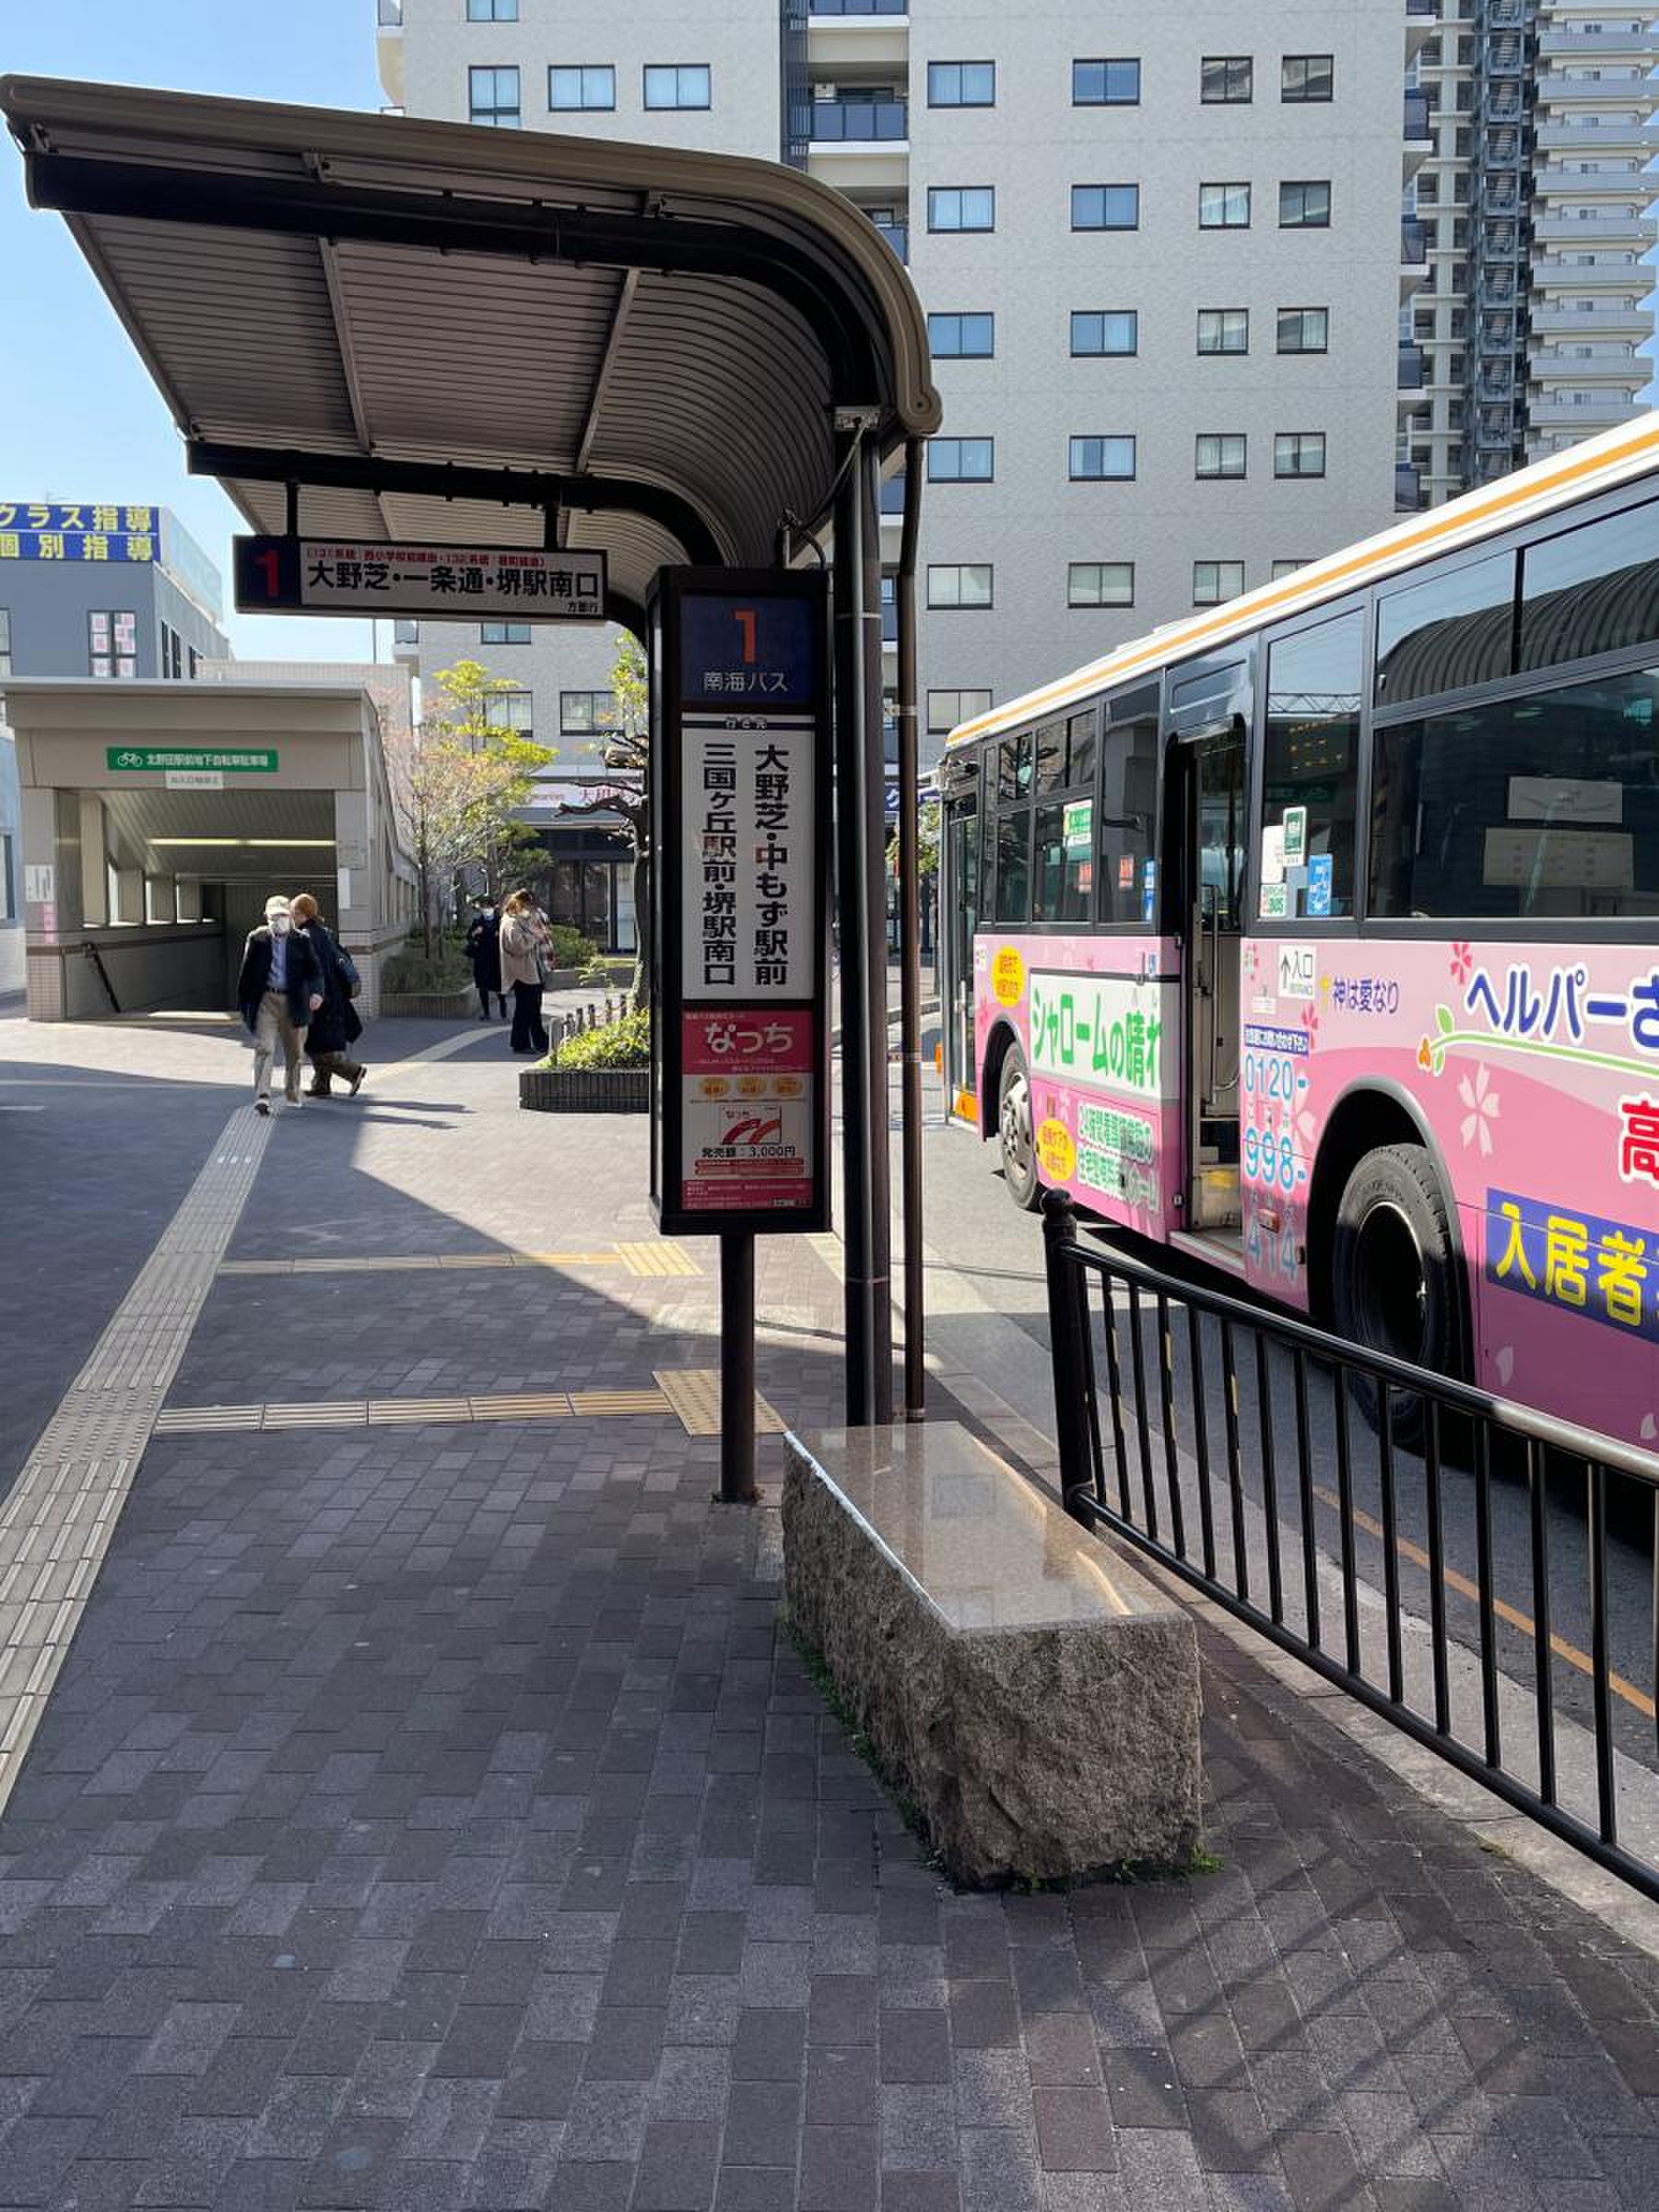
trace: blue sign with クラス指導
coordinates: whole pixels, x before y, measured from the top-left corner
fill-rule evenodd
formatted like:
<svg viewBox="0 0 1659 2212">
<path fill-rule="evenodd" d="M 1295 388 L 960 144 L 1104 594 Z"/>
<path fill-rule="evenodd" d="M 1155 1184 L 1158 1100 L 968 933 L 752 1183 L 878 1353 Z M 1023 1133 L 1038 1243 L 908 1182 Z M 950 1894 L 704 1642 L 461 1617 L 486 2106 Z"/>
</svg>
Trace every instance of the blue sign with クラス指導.
<svg viewBox="0 0 1659 2212">
<path fill-rule="evenodd" d="M 1641 1336 L 1659 1341 L 1659 1237 L 1634 1226 L 1516 1194 L 1490 1188 L 1485 1216 L 1485 1277 L 1489 1283 Z"/>
<path fill-rule="evenodd" d="M 680 601 L 680 696 L 686 706 L 764 712 L 814 707 L 818 700 L 820 640 L 813 604 L 797 595 L 688 594 Z"/>
<path fill-rule="evenodd" d="M 0 559 L 67 562 L 153 562 L 158 559 L 159 511 L 151 506 L 80 502 L 23 502 L 0 500 Z"/>
</svg>

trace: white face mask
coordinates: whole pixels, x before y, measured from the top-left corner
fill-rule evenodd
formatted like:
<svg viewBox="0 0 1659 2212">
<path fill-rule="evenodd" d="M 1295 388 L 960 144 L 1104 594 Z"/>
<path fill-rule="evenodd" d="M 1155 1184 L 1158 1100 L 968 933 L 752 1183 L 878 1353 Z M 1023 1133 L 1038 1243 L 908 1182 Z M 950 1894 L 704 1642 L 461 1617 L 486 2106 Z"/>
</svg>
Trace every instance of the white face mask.
<svg viewBox="0 0 1659 2212">
<path fill-rule="evenodd" d="M 270 925 L 274 934 L 277 935 L 287 935 L 291 925 L 291 918 L 287 914 L 278 914 L 272 916 Z"/>
<path fill-rule="evenodd" d="M 482 918 L 487 919 L 493 918 L 495 909 L 490 906 L 486 906 L 481 911 Z"/>
</svg>

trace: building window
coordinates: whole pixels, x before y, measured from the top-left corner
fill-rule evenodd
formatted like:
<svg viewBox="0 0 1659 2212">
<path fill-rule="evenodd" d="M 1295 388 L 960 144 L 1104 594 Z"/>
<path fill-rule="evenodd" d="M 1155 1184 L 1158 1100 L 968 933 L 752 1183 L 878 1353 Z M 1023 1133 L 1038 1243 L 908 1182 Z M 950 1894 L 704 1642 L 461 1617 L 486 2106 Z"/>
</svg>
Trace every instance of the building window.
<svg viewBox="0 0 1659 2212">
<path fill-rule="evenodd" d="M 1309 564 L 1306 557 L 1299 559 L 1276 559 L 1272 562 L 1270 574 L 1273 582 L 1289 577 Z"/>
<path fill-rule="evenodd" d="M 480 626 L 480 643 L 486 645 L 527 644 L 531 641 L 532 627 L 527 623 L 505 621 L 483 622 Z"/>
<path fill-rule="evenodd" d="M 1246 475 L 1247 440 L 1243 433 L 1200 433 L 1195 439 L 1195 477 L 1200 479 L 1241 478 Z"/>
<path fill-rule="evenodd" d="M 468 72 L 469 100 L 469 120 L 475 124 L 500 127 L 521 128 L 520 72 L 516 66 L 503 67 L 471 67 Z"/>
<path fill-rule="evenodd" d="M 527 688 L 489 694 L 484 700 L 485 720 L 490 727 L 520 735 L 530 735 L 534 726 L 534 695 Z"/>
<path fill-rule="evenodd" d="M 1199 310 L 1197 324 L 1197 350 L 1199 354 L 1247 354 L 1249 343 L 1249 312 L 1245 309 Z"/>
<path fill-rule="evenodd" d="M 1334 98 L 1334 63 L 1332 54 L 1284 55 L 1282 63 L 1282 100 L 1288 103 L 1329 103 Z"/>
<path fill-rule="evenodd" d="M 1072 97 L 1074 105 L 1131 105 L 1139 103 L 1141 65 L 1138 59 L 1074 60 L 1072 66 Z"/>
<path fill-rule="evenodd" d="M 992 693 L 989 688 L 952 689 L 929 689 L 926 700 L 927 728 L 929 735 L 946 735 L 962 724 L 988 712 L 992 704 Z"/>
<path fill-rule="evenodd" d="M 1279 189 L 1279 224 L 1285 228 L 1329 227 L 1331 211 L 1331 185 L 1329 181 L 1300 181 L 1282 182 Z"/>
<path fill-rule="evenodd" d="M 1281 432 L 1275 435 L 1275 477 L 1322 477 L 1325 475 L 1326 434 L 1315 432 Z"/>
<path fill-rule="evenodd" d="M 1251 187 L 1248 182 L 1200 183 L 1199 226 L 1204 229 L 1247 228 L 1251 219 Z"/>
<path fill-rule="evenodd" d="M 927 73 L 928 105 L 938 107 L 989 107 L 995 103 L 995 64 L 991 61 L 930 61 Z"/>
<path fill-rule="evenodd" d="M 1073 436 L 1069 441 L 1069 476 L 1075 481 L 1134 479 L 1135 473 L 1135 438 L 1132 435 L 1109 435 L 1105 436 Z"/>
<path fill-rule="evenodd" d="M 89 674 L 96 678 L 133 678 L 136 677 L 136 613 L 132 610 L 91 610 L 88 616 L 88 631 Z"/>
<path fill-rule="evenodd" d="M 0 677 L 9 676 L 12 672 L 11 664 L 11 621 L 9 610 L 0 607 Z"/>
<path fill-rule="evenodd" d="M 519 20 L 519 0 L 466 0 L 466 19 L 470 22 L 515 22 Z"/>
<path fill-rule="evenodd" d="M 928 193 L 928 227 L 931 232 L 989 232 L 994 229 L 994 188 L 987 185 L 969 187 L 930 187 Z"/>
<path fill-rule="evenodd" d="M 933 564 L 927 569 L 927 606 L 933 609 L 987 608 L 993 605 L 993 565 L 987 564 Z"/>
<path fill-rule="evenodd" d="M 1070 562 L 1067 569 L 1067 605 L 1072 607 L 1131 606 L 1134 603 L 1134 563 L 1124 561 L 1106 562 Z"/>
<path fill-rule="evenodd" d="M 1073 311 L 1070 317 L 1070 350 L 1073 356 L 1135 355 L 1138 346 L 1138 316 L 1136 311 Z"/>
<path fill-rule="evenodd" d="M 1253 97 L 1253 59 L 1249 56 L 1206 56 L 1201 61 L 1201 100 L 1206 104 L 1242 104 L 1250 102 Z"/>
<path fill-rule="evenodd" d="M 561 735 L 595 736 L 616 733 L 621 725 L 614 694 L 607 690 L 560 691 L 559 698 L 559 727 Z"/>
<path fill-rule="evenodd" d="M 183 648 L 182 635 L 163 621 L 160 625 L 160 652 L 158 673 L 165 680 L 183 680 Z"/>
<path fill-rule="evenodd" d="M 928 443 L 928 480 L 938 482 L 990 482 L 994 475 L 994 440 L 989 437 L 935 437 Z"/>
<path fill-rule="evenodd" d="M 1244 590 L 1244 564 L 1241 561 L 1199 560 L 1194 563 L 1193 600 L 1194 605 L 1201 606 L 1219 604 L 1239 595 Z"/>
<path fill-rule="evenodd" d="M 1277 312 L 1277 351 L 1282 354 L 1323 354 L 1328 351 L 1329 310 L 1323 308 L 1287 308 Z"/>
<path fill-rule="evenodd" d="M 553 112 L 589 111 L 614 111 L 616 107 L 616 71 L 611 65 L 550 66 L 548 72 L 548 107 Z"/>
<path fill-rule="evenodd" d="M 991 312 L 934 313 L 928 316 L 929 345 L 935 358 L 989 358 L 994 354 L 994 317 Z"/>
<path fill-rule="evenodd" d="M 1071 188 L 1071 226 L 1074 230 L 1112 229 L 1134 229 L 1139 226 L 1139 187 L 1135 183 L 1077 184 Z"/>
<path fill-rule="evenodd" d="M 711 65 L 645 65 L 643 71 L 643 104 L 647 110 L 708 110 L 711 105 L 712 83 Z"/>
</svg>

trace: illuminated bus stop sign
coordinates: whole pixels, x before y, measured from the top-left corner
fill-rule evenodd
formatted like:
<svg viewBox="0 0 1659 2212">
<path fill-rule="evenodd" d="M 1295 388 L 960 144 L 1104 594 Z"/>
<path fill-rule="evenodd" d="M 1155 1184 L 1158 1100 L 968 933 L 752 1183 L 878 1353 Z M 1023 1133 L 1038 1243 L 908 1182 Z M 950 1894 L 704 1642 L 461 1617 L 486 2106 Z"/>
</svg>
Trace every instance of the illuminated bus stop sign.
<svg viewBox="0 0 1659 2212">
<path fill-rule="evenodd" d="M 239 612 L 387 616 L 455 619 L 504 616 L 540 622 L 567 621 L 594 622 L 604 620 L 608 580 L 604 552 L 260 535 L 233 538 L 235 601 Z"/>
<path fill-rule="evenodd" d="M 659 1001 L 653 1048 L 653 1200 L 665 1233 L 818 1230 L 829 1226 L 828 934 L 829 759 L 825 582 L 819 575 L 688 570 L 666 571 L 653 606 L 653 810 L 659 887 L 653 911 Z"/>
</svg>

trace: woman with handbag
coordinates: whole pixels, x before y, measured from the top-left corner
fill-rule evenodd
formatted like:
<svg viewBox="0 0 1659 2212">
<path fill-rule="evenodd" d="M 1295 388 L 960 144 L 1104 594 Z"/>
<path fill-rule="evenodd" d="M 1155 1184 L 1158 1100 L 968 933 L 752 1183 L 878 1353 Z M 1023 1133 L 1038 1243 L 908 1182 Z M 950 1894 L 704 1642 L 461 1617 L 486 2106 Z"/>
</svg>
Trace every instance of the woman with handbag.
<svg viewBox="0 0 1659 2212">
<path fill-rule="evenodd" d="M 508 898 L 503 908 L 499 940 L 501 984 L 512 992 L 513 1006 L 511 1048 L 514 1053 L 546 1056 L 549 1044 L 540 1008 L 547 971 L 546 954 L 551 938 L 528 891 L 518 889 Z"/>
<path fill-rule="evenodd" d="M 360 985 L 354 961 L 321 919 L 317 902 L 309 893 L 300 893 L 289 902 L 293 926 L 307 938 L 315 952 L 322 977 L 322 1004 L 313 1011 L 305 1039 L 305 1050 L 314 1071 L 308 1095 L 316 1099 L 331 1096 L 331 1079 L 337 1075 L 356 1096 L 368 1072 L 363 1065 L 348 1056 L 347 1048 L 362 1033 L 362 1025 L 351 1002 Z"/>
</svg>

